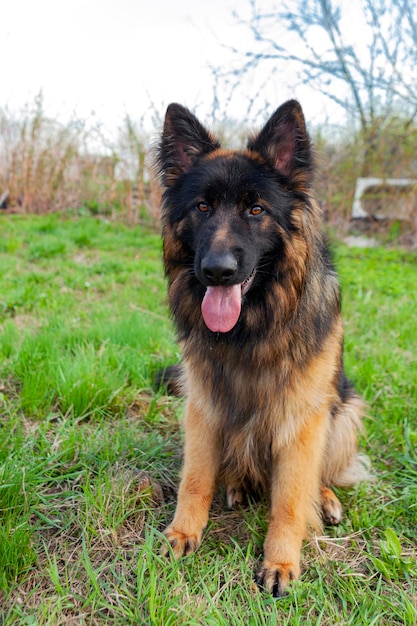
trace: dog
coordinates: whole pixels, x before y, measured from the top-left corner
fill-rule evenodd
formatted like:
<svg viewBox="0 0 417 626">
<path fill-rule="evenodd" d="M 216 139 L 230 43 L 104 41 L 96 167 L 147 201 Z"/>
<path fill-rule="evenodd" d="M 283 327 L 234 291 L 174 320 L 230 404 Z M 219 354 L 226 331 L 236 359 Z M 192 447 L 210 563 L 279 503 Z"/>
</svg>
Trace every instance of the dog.
<svg viewBox="0 0 417 626">
<path fill-rule="evenodd" d="M 248 494 L 265 492 L 270 499 L 270 513 L 262 560 L 255 576 L 256 583 L 277 597 L 286 595 L 289 583 L 299 577 L 301 543 L 310 530 L 321 533 L 322 523 L 339 524 L 343 507 L 330 486 L 349 486 L 367 477 L 367 469 L 357 449 L 357 434 L 361 429 L 364 404 L 345 375 L 343 360 L 343 335 L 339 281 L 324 238 L 320 208 L 312 193 L 314 163 L 312 147 L 301 105 L 293 99 L 279 107 L 259 133 L 250 136 L 245 150 L 223 149 L 218 141 L 188 109 L 176 103 L 168 107 L 155 161 L 163 188 L 162 207 L 163 260 L 168 283 L 168 299 L 183 357 L 181 364 L 166 374 L 173 387 L 186 395 L 184 458 L 175 516 L 164 532 L 167 541 L 164 550 L 179 558 L 198 549 L 216 488 L 223 485 L 230 509 L 243 504 Z"/>
</svg>

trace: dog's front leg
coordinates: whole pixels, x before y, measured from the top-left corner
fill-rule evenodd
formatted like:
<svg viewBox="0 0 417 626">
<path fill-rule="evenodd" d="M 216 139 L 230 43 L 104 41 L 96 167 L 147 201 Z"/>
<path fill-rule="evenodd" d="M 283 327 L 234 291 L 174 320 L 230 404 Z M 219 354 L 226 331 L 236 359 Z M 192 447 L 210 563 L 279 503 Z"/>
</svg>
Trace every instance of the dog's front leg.
<svg viewBox="0 0 417 626">
<path fill-rule="evenodd" d="M 322 413 L 312 416 L 302 427 L 291 443 L 275 452 L 272 478 L 270 519 L 264 546 L 264 559 L 257 572 L 256 581 L 260 587 L 267 589 L 276 597 L 283 596 L 289 583 L 298 578 L 300 571 L 300 553 L 302 541 L 306 537 L 308 524 L 316 529 L 320 529 L 319 508 L 322 459 L 327 429 L 327 410 Z"/>
<path fill-rule="evenodd" d="M 173 520 L 164 533 L 171 546 L 175 557 L 180 557 L 194 552 L 200 544 L 203 531 L 207 524 L 209 511 L 215 489 L 219 463 L 219 444 L 217 430 L 212 419 L 206 417 L 202 409 L 190 397 L 185 414 L 185 439 L 184 458 L 181 483 L 179 488 L 176 512 Z M 162 551 L 167 554 L 167 547 Z"/>
</svg>

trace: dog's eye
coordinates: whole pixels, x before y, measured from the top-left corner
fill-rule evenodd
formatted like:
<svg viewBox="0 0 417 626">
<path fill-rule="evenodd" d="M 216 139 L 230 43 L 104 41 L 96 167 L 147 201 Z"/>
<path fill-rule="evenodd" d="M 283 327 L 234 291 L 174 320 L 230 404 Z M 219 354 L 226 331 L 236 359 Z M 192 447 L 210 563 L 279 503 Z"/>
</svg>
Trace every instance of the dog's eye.
<svg viewBox="0 0 417 626">
<path fill-rule="evenodd" d="M 209 211 L 209 207 L 207 203 L 203 202 L 199 202 L 197 205 L 197 207 L 198 211 L 202 213 L 206 213 Z"/>
<path fill-rule="evenodd" d="M 251 216 L 257 216 L 261 215 L 264 211 L 264 209 L 259 205 L 255 205 L 253 206 L 252 206 L 249 212 Z"/>
</svg>

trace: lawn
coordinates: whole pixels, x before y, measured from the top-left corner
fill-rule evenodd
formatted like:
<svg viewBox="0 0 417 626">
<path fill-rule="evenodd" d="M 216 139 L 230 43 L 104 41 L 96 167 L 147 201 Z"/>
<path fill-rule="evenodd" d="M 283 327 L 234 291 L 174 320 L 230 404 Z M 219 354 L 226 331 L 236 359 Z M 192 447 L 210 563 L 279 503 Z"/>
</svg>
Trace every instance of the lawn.
<svg viewBox="0 0 417 626">
<path fill-rule="evenodd" d="M 204 542 L 196 554 L 177 563 L 160 557 L 161 532 L 173 513 L 181 458 L 181 402 L 152 389 L 153 373 L 162 365 L 179 360 L 178 350 L 167 311 L 159 234 L 143 227 L 130 228 L 93 217 L 60 216 L 30 217 L 1 215 L 0 228 L 0 624 L 59 625 L 63 624 L 248 625 L 302 624 L 339 625 L 417 625 L 417 253 L 381 247 L 362 250 L 335 244 L 335 256 L 343 287 L 347 371 L 369 404 L 362 447 L 371 459 L 375 480 L 350 490 L 337 490 L 346 510 L 342 524 L 304 545 L 302 579 L 292 585 L 289 596 L 278 601 L 257 590 L 251 580 L 261 553 L 267 521 L 266 503 L 253 503 L 241 511 L 225 512 L 222 493 L 216 496 Z"/>
</svg>

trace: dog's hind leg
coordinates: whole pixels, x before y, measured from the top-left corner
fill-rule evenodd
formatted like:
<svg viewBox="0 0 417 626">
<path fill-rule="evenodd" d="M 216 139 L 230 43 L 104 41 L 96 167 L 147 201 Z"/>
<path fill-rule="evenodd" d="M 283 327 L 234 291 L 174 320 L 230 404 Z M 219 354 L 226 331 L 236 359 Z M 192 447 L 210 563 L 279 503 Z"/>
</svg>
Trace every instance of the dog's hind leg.
<svg viewBox="0 0 417 626">
<path fill-rule="evenodd" d="M 237 485 L 229 484 L 226 489 L 227 507 L 231 510 L 245 505 L 247 501 L 245 489 Z"/>
<path fill-rule="evenodd" d="M 335 525 L 341 522 L 342 516 L 342 504 L 328 485 L 333 485 L 343 487 L 350 486 L 361 480 L 366 480 L 370 478 L 367 458 L 357 452 L 357 433 L 361 431 L 364 405 L 362 400 L 353 390 L 343 373 L 343 397 L 337 407 L 333 411 L 331 418 L 324 458 L 321 493 L 322 516 L 325 523 L 331 525 Z"/>
<path fill-rule="evenodd" d="M 336 525 L 340 523 L 342 519 L 342 506 L 339 500 L 333 491 L 329 487 L 322 486 L 320 492 L 321 496 L 321 500 L 322 514 L 323 520 L 326 525 Z"/>
<path fill-rule="evenodd" d="M 362 418 L 364 407 L 362 399 L 349 389 L 345 397 L 331 417 L 323 465 L 322 484 L 326 486 L 333 485 L 343 487 L 351 486 L 362 480 L 369 480 L 370 476 L 369 469 L 369 462 L 366 456 L 358 453 L 357 446 L 357 435 L 362 429 Z"/>
</svg>

